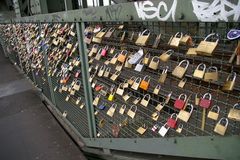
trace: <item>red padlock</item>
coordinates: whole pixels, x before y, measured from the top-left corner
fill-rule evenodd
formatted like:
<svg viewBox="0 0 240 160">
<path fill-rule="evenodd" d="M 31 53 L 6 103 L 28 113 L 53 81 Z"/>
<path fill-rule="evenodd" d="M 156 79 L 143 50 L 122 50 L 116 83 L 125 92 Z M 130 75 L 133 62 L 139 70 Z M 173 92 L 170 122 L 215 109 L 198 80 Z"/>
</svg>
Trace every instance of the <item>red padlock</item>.
<svg viewBox="0 0 240 160">
<path fill-rule="evenodd" d="M 102 49 L 101 54 L 101 56 L 104 56 L 104 58 L 107 54 L 108 46 L 107 45 Z"/>
<path fill-rule="evenodd" d="M 77 71 L 75 74 L 75 78 L 78 78 L 81 72 L 82 71 L 78 70 Z"/>
<path fill-rule="evenodd" d="M 178 98 L 178 100 L 177 98 L 174 104 L 174 107 L 181 110 L 182 109 L 184 108 L 187 98 L 187 95 L 185 94 L 180 94 Z"/>
<path fill-rule="evenodd" d="M 168 118 L 167 122 L 167 126 L 169 126 L 171 128 L 176 128 L 177 124 L 177 118 L 178 120 L 177 115 L 176 113 L 173 113 L 170 118 Z"/>
<path fill-rule="evenodd" d="M 95 88 L 95 91 L 101 91 L 99 90 L 103 89 L 103 85 L 99 84 L 101 85 L 97 85 Z"/>
<path fill-rule="evenodd" d="M 210 93 L 205 93 L 201 99 L 200 100 L 199 106 L 203 108 L 207 108 L 206 109 L 210 107 L 211 105 L 211 101 L 212 97 Z"/>
</svg>

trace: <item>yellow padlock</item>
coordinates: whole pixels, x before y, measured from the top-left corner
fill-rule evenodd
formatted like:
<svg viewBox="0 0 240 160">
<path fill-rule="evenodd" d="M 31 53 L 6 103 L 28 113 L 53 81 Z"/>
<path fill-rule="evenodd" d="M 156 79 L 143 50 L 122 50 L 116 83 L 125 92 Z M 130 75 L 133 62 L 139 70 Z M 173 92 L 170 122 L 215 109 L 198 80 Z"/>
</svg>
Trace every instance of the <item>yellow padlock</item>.
<svg viewBox="0 0 240 160">
<path fill-rule="evenodd" d="M 230 76 L 228 76 L 226 81 L 224 85 L 223 86 L 222 90 L 227 91 L 232 91 L 234 87 L 236 79 L 237 74 L 235 73 L 237 72 L 233 72 L 228 75 Z"/>
</svg>

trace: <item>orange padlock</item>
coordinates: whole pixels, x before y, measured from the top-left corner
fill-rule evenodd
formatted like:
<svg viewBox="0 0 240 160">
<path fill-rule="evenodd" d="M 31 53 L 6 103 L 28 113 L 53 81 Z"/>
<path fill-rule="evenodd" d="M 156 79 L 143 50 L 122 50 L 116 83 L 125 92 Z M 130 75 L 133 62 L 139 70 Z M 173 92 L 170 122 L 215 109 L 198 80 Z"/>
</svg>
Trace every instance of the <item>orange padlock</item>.
<svg viewBox="0 0 240 160">
<path fill-rule="evenodd" d="M 141 82 L 139 87 L 144 90 L 146 91 L 149 87 L 150 83 L 150 76 L 146 75 Z"/>
</svg>

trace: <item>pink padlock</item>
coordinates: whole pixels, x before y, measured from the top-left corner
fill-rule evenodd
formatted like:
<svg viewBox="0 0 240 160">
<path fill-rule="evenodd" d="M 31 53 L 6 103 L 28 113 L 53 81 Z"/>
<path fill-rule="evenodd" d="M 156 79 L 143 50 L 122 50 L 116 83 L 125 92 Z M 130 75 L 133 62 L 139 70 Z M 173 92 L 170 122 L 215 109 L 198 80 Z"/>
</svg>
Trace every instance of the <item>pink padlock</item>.
<svg viewBox="0 0 240 160">
<path fill-rule="evenodd" d="M 107 44 L 102 50 L 101 55 L 101 56 L 105 56 L 103 57 L 107 56 L 107 51 L 109 47 L 108 46 Z"/>
</svg>

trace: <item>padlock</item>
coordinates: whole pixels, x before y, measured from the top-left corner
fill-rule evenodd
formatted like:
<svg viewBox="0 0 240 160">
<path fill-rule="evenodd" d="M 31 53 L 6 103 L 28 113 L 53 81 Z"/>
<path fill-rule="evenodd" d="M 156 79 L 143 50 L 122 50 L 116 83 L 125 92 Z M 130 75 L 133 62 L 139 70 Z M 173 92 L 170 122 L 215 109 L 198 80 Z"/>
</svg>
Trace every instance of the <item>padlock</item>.
<svg viewBox="0 0 240 160">
<path fill-rule="evenodd" d="M 146 75 L 141 82 L 139 86 L 139 88 L 143 89 L 143 90 L 147 91 L 150 85 L 150 76 Z"/>
<path fill-rule="evenodd" d="M 198 48 L 189 48 L 186 54 L 190 56 L 196 56 L 197 54 L 196 49 Z"/>
<path fill-rule="evenodd" d="M 214 51 L 218 44 L 219 39 L 218 39 L 214 42 L 207 41 L 208 38 L 215 35 L 218 37 L 218 34 L 214 33 L 209 34 L 203 41 L 201 41 L 196 50 L 196 51 L 199 55 L 212 56 L 213 51 Z"/>
<path fill-rule="evenodd" d="M 206 69 L 206 65 L 204 63 L 200 63 L 197 67 L 194 72 L 193 77 L 203 79 Z M 201 67 L 203 68 L 200 68 Z"/>
<path fill-rule="evenodd" d="M 121 52 L 118 56 L 117 60 L 122 63 L 124 63 L 127 57 L 128 52 L 125 50 L 121 51 Z"/>
<path fill-rule="evenodd" d="M 235 73 L 237 72 L 232 72 L 228 75 L 227 79 L 222 88 L 222 90 L 227 91 L 232 91 L 234 87 L 236 79 L 237 74 Z"/>
<path fill-rule="evenodd" d="M 102 77 L 106 68 L 106 66 L 104 65 L 102 65 L 99 70 L 97 75 L 100 77 Z"/>
<path fill-rule="evenodd" d="M 185 109 L 184 110 L 180 110 L 180 111 L 177 117 L 183 121 L 185 122 L 189 122 L 188 121 L 192 114 L 193 110 L 193 105 L 188 103 Z M 190 111 L 186 111 L 190 105 L 191 108 Z"/>
<path fill-rule="evenodd" d="M 133 93 L 129 92 L 122 97 L 124 101 L 126 101 L 133 95 L 131 94 Z"/>
<path fill-rule="evenodd" d="M 109 68 L 106 68 L 105 73 L 104 71 L 103 77 L 107 77 L 105 78 L 109 77 L 110 71 L 111 71 L 111 67 L 107 67 Z"/>
<path fill-rule="evenodd" d="M 77 92 L 73 89 L 70 90 L 70 95 L 75 95 L 75 92 Z"/>
<path fill-rule="evenodd" d="M 99 122 L 98 126 L 101 128 L 103 128 L 105 124 L 106 123 L 104 119 L 101 119 Z"/>
<path fill-rule="evenodd" d="M 107 112 L 107 115 L 111 117 L 113 117 L 114 114 L 117 107 L 117 104 L 113 103 L 112 105 Z"/>
<path fill-rule="evenodd" d="M 240 107 L 240 103 L 236 103 L 233 107 L 234 108 L 231 108 L 228 114 L 228 118 L 233 120 L 236 121 L 240 121 Z M 239 108 L 237 108 L 238 106 Z"/>
<path fill-rule="evenodd" d="M 156 56 L 154 56 L 151 61 L 148 67 L 154 70 L 157 70 L 158 68 L 159 62 L 159 58 Z"/>
<path fill-rule="evenodd" d="M 226 118 L 221 118 L 217 123 L 214 129 L 214 132 L 220 134 L 220 135 L 224 136 L 228 126 L 228 119 Z M 224 122 L 222 121 L 225 121 L 225 125 L 221 124 Z"/>
<path fill-rule="evenodd" d="M 137 77 L 134 81 L 134 82 L 131 87 L 132 89 L 137 90 L 138 90 L 140 84 L 142 79 L 139 77 Z"/>
<path fill-rule="evenodd" d="M 158 133 L 159 128 L 160 128 L 158 124 L 155 124 L 151 129 L 152 131 L 156 133 L 157 131 Z"/>
<path fill-rule="evenodd" d="M 137 39 L 135 43 L 136 45 L 145 46 L 150 36 L 150 31 L 146 29 L 147 30 L 145 30 L 141 33 L 140 33 L 138 38 Z"/>
<path fill-rule="evenodd" d="M 77 80 L 73 87 L 74 90 L 79 91 L 80 90 L 81 82 L 82 81 Z"/>
<path fill-rule="evenodd" d="M 125 62 L 124 67 L 127 68 L 132 68 L 132 64 L 131 64 L 128 62 L 131 57 L 130 58 L 129 56 Z"/>
<path fill-rule="evenodd" d="M 152 46 L 152 48 L 158 48 L 158 46 L 160 42 L 161 38 L 161 34 L 159 34 L 156 38 Z"/>
<path fill-rule="evenodd" d="M 143 62 L 142 64 L 143 59 L 136 65 L 134 70 L 140 72 L 143 70 L 144 66 Z"/>
<path fill-rule="evenodd" d="M 176 130 L 176 132 L 181 133 L 183 128 L 183 124 L 179 124 Z"/>
<path fill-rule="evenodd" d="M 114 99 L 115 91 L 111 91 L 111 92 L 108 97 L 108 101 L 113 101 Z"/>
<path fill-rule="evenodd" d="M 101 57 L 101 53 L 103 49 L 101 48 L 100 48 L 97 53 L 95 57 L 93 58 L 99 61 L 100 60 L 102 56 Z"/>
<path fill-rule="evenodd" d="M 167 77 L 167 72 L 169 67 L 167 65 L 165 69 L 164 68 L 160 76 L 159 81 L 159 82 L 163 84 L 165 81 Z"/>
<path fill-rule="evenodd" d="M 153 94 L 158 95 L 161 88 L 161 85 L 159 84 L 157 85 L 156 86 L 153 91 Z"/>
<path fill-rule="evenodd" d="M 186 34 L 181 38 L 180 43 L 181 44 L 189 46 L 193 46 L 193 44 L 192 37 L 189 35 Z"/>
<path fill-rule="evenodd" d="M 160 57 L 159 57 L 161 61 L 166 62 L 170 59 L 171 55 L 175 52 L 173 50 L 169 50 L 165 52 L 160 55 Z"/>
<path fill-rule="evenodd" d="M 107 32 L 107 28 L 104 28 L 102 29 L 97 33 L 95 37 L 99 38 L 103 38 L 103 37 L 106 33 Z"/>
<path fill-rule="evenodd" d="M 111 58 L 107 59 L 104 63 L 105 65 L 109 65 L 111 60 Z"/>
<path fill-rule="evenodd" d="M 157 121 L 160 115 L 160 113 L 161 112 L 157 111 L 153 113 L 151 117 L 154 121 Z"/>
<path fill-rule="evenodd" d="M 115 30 L 116 29 L 111 27 L 106 33 L 104 37 L 106 38 L 110 38 L 113 33 Z"/>
<path fill-rule="evenodd" d="M 116 63 L 118 59 L 118 55 L 120 54 L 116 53 L 112 58 L 110 61 L 111 64 L 116 64 Z"/>
<path fill-rule="evenodd" d="M 125 79 L 123 83 L 123 88 L 128 88 L 129 84 L 128 83 L 128 79 Z"/>
<path fill-rule="evenodd" d="M 126 105 L 124 103 L 119 110 L 119 112 L 122 116 L 124 114 L 126 107 Z"/>
<path fill-rule="evenodd" d="M 199 106 L 203 108 L 207 108 L 206 109 L 210 107 L 211 105 L 211 101 L 212 97 L 210 93 L 205 93 L 201 99 L 200 98 Z"/>
<path fill-rule="evenodd" d="M 120 83 L 116 91 L 116 95 L 117 94 L 121 96 L 123 95 L 124 91 L 123 83 Z"/>
<path fill-rule="evenodd" d="M 67 111 L 64 111 L 62 115 L 65 119 L 67 116 Z"/>
<path fill-rule="evenodd" d="M 134 99 L 133 104 L 137 105 L 140 101 L 141 99 L 141 97 L 136 97 L 138 98 Z"/>
<path fill-rule="evenodd" d="M 172 90 L 167 96 L 165 100 L 165 104 L 168 104 L 170 100 L 172 95 Z"/>
<path fill-rule="evenodd" d="M 115 70 L 117 71 L 121 71 L 123 67 L 124 64 L 123 63 L 119 63 L 118 65 L 117 63 Z"/>
<path fill-rule="evenodd" d="M 167 124 L 166 122 L 160 129 L 158 133 L 163 137 L 165 136 L 170 128 Z"/>
<path fill-rule="evenodd" d="M 132 105 L 129 110 L 128 109 L 127 115 L 133 119 L 135 117 L 137 110 L 137 106 L 133 105 Z M 134 111 L 133 109 L 134 107 Z"/>
<path fill-rule="evenodd" d="M 172 115 L 168 118 L 167 122 L 167 126 L 171 128 L 176 128 L 177 124 L 178 115 L 175 113 L 171 114 Z"/>
<path fill-rule="evenodd" d="M 147 128 L 145 124 L 144 125 L 138 128 L 137 131 L 138 133 L 142 135 L 146 132 Z"/>
<path fill-rule="evenodd" d="M 114 124 L 113 124 L 111 128 L 112 129 L 112 133 L 113 137 L 117 138 L 119 136 L 120 130 L 120 125 Z"/>
<path fill-rule="evenodd" d="M 96 106 L 98 105 L 101 95 L 99 94 L 98 94 L 93 101 L 93 105 Z"/>
<path fill-rule="evenodd" d="M 129 85 L 133 85 L 133 84 L 136 79 L 135 75 L 134 77 L 133 75 L 131 78 L 127 80 L 127 81 Z"/>
<path fill-rule="evenodd" d="M 187 69 L 189 65 L 189 61 L 187 60 L 182 60 L 175 68 L 172 73 L 172 75 L 181 79 L 184 75 L 187 70 Z M 181 66 L 183 63 L 186 63 L 186 66 L 185 67 Z"/>
<path fill-rule="evenodd" d="M 185 94 L 180 94 L 178 98 L 176 100 L 174 104 L 174 107 L 181 110 L 182 109 L 184 108 L 187 98 L 187 95 Z"/>
<path fill-rule="evenodd" d="M 102 50 L 101 52 L 101 56 L 106 57 L 107 55 L 108 48 L 109 48 L 107 44 Z"/>
<path fill-rule="evenodd" d="M 150 94 L 146 94 L 146 96 L 145 94 L 140 103 L 140 104 L 144 106 L 145 107 L 147 107 L 149 103 L 149 102 L 151 99 L 151 98 Z"/>
<path fill-rule="evenodd" d="M 182 40 L 183 34 L 181 32 L 177 32 L 173 38 L 172 39 L 170 43 L 170 46 L 177 47 L 179 46 L 180 42 L 181 38 Z M 177 36 L 180 35 L 179 37 Z"/>
<path fill-rule="evenodd" d="M 77 105 L 80 103 L 81 99 L 81 97 L 78 97 L 75 103 Z"/>
<path fill-rule="evenodd" d="M 143 64 L 148 65 L 150 57 L 150 53 L 149 53 L 145 54 L 145 55 L 143 59 Z"/>
<path fill-rule="evenodd" d="M 187 78 L 183 78 L 180 82 L 179 80 L 178 87 L 183 88 L 185 85 L 187 81 Z"/>
<path fill-rule="evenodd" d="M 118 78 L 121 73 L 120 71 L 116 71 L 110 78 L 113 82 L 114 81 Z"/>
<path fill-rule="evenodd" d="M 81 72 L 81 70 L 77 70 L 77 71 L 74 76 L 76 78 L 78 78 Z"/>
<path fill-rule="evenodd" d="M 137 52 L 133 55 L 132 55 L 128 61 L 129 63 L 133 65 L 133 64 L 137 64 L 142 58 L 144 54 L 143 49 L 140 48 L 138 51 L 139 52 Z"/>
<path fill-rule="evenodd" d="M 220 111 L 220 107 L 217 105 L 216 105 L 212 106 L 212 107 L 208 113 L 207 117 L 214 120 L 217 120 L 219 116 Z"/>
<path fill-rule="evenodd" d="M 214 81 L 218 81 L 218 71 L 217 67 L 213 66 L 212 66 L 208 68 L 205 73 L 204 77 L 204 81 L 210 82 Z"/>
<path fill-rule="evenodd" d="M 200 101 L 200 99 L 198 95 L 198 94 L 199 93 L 195 94 L 195 105 L 199 105 Z"/>
<path fill-rule="evenodd" d="M 104 110 L 106 108 L 106 104 L 104 103 L 100 105 L 97 107 L 101 110 Z"/>
<path fill-rule="evenodd" d="M 65 99 L 65 101 L 69 101 L 70 97 L 70 95 L 67 95 Z"/>
<path fill-rule="evenodd" d="M 166 103 L 161 102 L 163 103 L 159 103 L 155 108 L 156 110 L 160 112 L 163 108 L 165 104 Z"/>
<path fill-rule="evenodd" d="M 82 104 L 78 107 L 81 109 L 83 109 L 85 105 L 85 103 L 80 103 Z"/>
<path fill-rule="evenodd" d="M 101 84 L 94 86 L 94 87 L 92 86 L 93 89 L 95 87 L 95 91 L 98 92 L 103 89 L 104 86 Z M 95 82 L 95 84 L 96 84 L 96 83 Z"/>
</svg>

